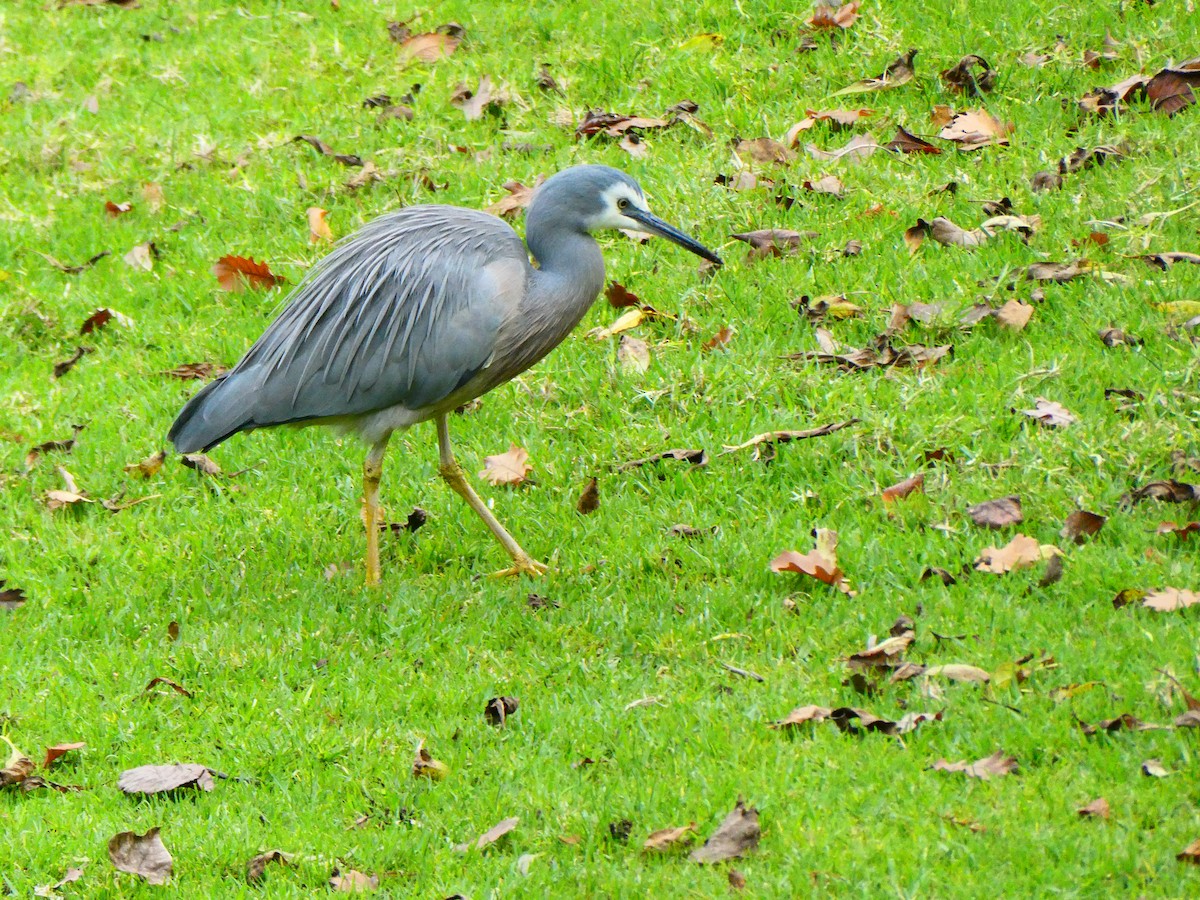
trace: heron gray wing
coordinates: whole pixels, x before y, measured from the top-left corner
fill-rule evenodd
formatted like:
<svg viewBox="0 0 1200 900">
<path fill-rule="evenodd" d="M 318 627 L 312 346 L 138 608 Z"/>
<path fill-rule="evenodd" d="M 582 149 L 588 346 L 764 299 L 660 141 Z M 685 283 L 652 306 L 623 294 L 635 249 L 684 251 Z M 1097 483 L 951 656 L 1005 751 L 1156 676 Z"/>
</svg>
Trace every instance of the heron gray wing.
<svg viewBox="0 0 1200 900">
<path fill-rule="evenodd" d="M 254 392 L 248 415 L 254 426 L 335 416 L 357 415 L 400 405 L 415 411 L 440 403 L 487 366 L 495 348 L 497 332 L 523 298 L 528 261 L 523 243 L 511 228 L 492 215 L 454 207 L 426 206 L 408 208 L 376 219 L 322 260 L 298 289 L 288 305 L 232 371 L 230 378 L 241 380 Z"/>
</svg>

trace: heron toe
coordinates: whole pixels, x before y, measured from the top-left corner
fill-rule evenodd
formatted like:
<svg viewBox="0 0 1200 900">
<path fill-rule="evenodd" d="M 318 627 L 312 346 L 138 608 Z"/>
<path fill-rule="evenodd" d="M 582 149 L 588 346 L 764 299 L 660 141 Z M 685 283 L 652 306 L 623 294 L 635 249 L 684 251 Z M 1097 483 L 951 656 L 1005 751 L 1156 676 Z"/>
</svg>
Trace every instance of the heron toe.
<svg viewBox="0 0 1200 900">
<path fill-rule="evenodd" d="M 523 575 L 528 575 L 532 577 L 539 577 L 549 571 L 549 566 L 527 556 L 514 559 L 514 565 L 491 574 L 493 578 L 513 577 Z"/>
</svg>

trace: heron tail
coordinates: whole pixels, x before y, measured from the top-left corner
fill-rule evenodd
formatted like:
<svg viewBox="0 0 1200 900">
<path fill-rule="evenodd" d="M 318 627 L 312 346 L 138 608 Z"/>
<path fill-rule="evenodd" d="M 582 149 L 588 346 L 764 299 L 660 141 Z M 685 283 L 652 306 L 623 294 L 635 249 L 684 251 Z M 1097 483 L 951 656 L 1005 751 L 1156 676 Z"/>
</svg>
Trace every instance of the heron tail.
<svg viewBox="0 0 1200 900">
<path fill-rule="evenodd" d="M 179 453 L 205 452 L 237 433 L 252 427 L 253 423 L 247 418 L 243 392 L 238 378 L 223 375 L 207 385 L 187 402 L 175 420 L 168 434 L 168 438 Z"/>
</svg>

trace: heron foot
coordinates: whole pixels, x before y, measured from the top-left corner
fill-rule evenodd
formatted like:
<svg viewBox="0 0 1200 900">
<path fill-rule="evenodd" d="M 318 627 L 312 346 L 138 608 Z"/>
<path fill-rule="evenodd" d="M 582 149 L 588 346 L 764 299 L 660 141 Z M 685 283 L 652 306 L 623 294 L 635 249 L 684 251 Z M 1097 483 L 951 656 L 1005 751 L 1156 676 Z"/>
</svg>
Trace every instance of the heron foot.
<svg viewBox="0 0 1200 900">
<path fill-rule="evenodd" d="M 523 575 L 528 575 L 532 577 L 539 577 L 549 571 L 548 566 L 535 560 L 528 556 L 514 557 L 514 566 L 492 573 L 491 577 L 496 578 L 513 577 Z"/>
</svg>

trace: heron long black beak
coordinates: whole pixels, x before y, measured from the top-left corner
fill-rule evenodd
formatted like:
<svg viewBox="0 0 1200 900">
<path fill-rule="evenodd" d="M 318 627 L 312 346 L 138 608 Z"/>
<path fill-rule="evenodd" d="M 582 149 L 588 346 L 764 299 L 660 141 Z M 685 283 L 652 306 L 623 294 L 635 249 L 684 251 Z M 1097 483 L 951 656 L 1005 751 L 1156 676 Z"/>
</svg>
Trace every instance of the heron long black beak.
<svg viewBox="0 0 1200 900">
<path fill-rule="evenodd" d="M 665 238 L 701 257 L 719 266 L 723 265 L 721 258 L 714 252 L 708 249 L 691 237 L 646 210 L 634 207 L 624 211 L 626 216 L 636 221 L 648 232 Z"/>
</svg>

